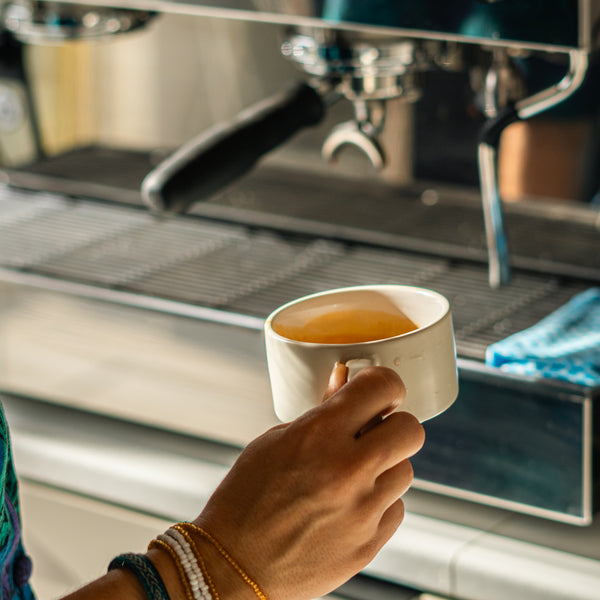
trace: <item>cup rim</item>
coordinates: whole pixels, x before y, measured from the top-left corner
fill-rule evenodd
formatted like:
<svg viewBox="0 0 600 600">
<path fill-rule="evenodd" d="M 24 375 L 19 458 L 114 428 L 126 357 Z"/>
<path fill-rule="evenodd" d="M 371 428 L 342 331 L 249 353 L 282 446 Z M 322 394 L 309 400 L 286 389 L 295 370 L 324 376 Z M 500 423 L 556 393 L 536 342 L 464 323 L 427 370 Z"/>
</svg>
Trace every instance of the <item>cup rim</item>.
<svg viewBox="0 0 600 600">
<path fill-rule="evenodd" d="M 379 344 L 423 332 L 437 325 L 449 314 L 451 309 L 449 301 L 443 294 L 427 288 L 401 284 L 368 284 L 336 288 L 314 293 L 290 301 L 278 307 L 269 314 L 264 323 L 264 331 L 284 342 L 309 347 L 325 347 L 330 348 L 355 346 L 359 344 L 363 346 Z M 442 302 L 444 309 L 442 315 L 433 322 L 408 332 L 394 336 L 361 342 L 337 343 L 307 342 L 285 337 L 276 332 L 272 326 L 273 320 L 284 311 L 298 304 L 315 298 L 342 293 L 357 291 L 377 291 L 392 288 L 397 289 L 414 290 L 435 297 Z"/>
</svg>

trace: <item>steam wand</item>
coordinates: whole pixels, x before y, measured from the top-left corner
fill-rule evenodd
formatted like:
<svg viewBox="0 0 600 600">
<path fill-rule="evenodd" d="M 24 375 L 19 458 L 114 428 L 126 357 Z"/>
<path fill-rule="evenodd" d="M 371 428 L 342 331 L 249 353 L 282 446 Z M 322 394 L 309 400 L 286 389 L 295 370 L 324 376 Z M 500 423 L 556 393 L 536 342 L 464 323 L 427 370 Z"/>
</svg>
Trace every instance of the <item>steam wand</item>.
<svg viewBox="0 0 600 600">
<path fill-rule="evenodd" d="M 588 52 L 573 49 L 569 54 L 569 69 L 563 79 L 556 84 L 516 103 L 488 121 L 483 129 L 478 149 L 478 162 L 489 264 L 489 285 L 495 289 L 509 283 L 511 277 L 508 248 L 502 217 L 501 202 L 498 189 L 497 174 L 497 152 L 501 133 L 510 124 L 516 121 L 528 119 L 553 107 L 569 97 L 579 88 L 585 76 L 588 65 Z"/>
</svg>

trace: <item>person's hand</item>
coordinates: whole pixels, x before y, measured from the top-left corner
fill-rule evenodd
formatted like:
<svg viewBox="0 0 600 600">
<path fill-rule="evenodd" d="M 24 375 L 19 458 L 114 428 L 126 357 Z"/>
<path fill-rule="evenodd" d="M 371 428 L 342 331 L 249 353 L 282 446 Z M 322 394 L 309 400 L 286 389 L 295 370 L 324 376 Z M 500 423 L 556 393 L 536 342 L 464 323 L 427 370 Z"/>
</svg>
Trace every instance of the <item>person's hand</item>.
<svg viewBox="0 0 600 600">
<path fill-rule="evenodd" d="M 420 449 L 424 441 L 424 430 L 416 419 L 406 412 L 395 412 L 405 395 L 404 386 L 395 372 L 383 367 L 365 368 L 347 383 L 345 367 L 337 365 L 334 371 L 323 403 L 292 422 L 274 427 L 248 445 L 195 522 L 213 534 L 258 584 L 270 600 L 308 600 L 329 593 L 367 565 L 397 529 L 404 517 L 404 506 L 400 497 L 411 485 L 413 474 L 409 458 Z M 229 566 L 204 543 L 203 548 L 217 587 L 227 585 L 222 576 Z M 229 597 L 256 598 L 248 588 Z M 231 570 L 230 582 L 238 576 Z"/>
</svg>

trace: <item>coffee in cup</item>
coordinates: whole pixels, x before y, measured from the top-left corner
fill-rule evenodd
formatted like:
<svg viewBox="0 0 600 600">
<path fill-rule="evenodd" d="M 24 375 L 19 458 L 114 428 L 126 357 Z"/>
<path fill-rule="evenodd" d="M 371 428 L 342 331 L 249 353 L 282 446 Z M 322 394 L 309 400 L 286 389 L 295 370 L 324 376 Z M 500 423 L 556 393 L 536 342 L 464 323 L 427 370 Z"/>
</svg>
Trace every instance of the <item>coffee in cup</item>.
<svg viewBox="0 0 600 600">
<path fill-rule="evenodd" d="M 285 320 L 273 326 L 274 331 L 281 336 L 290 339 L 303 342 L 329 344 L 341 344 L 366 342 L 393 337 L 415 330 L 419 327 L 401 311 L 395 307 L 390 307 L 389 311 L 360 308 L 339 309 L 317 315 L 300 324 L 286 324 Z"/>
</svg>

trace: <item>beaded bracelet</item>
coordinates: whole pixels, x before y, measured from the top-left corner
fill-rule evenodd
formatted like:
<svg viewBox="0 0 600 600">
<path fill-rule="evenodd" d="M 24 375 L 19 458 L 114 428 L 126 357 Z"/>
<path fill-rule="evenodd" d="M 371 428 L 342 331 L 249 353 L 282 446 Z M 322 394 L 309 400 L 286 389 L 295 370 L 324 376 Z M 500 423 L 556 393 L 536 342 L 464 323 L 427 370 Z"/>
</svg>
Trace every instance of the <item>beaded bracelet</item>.
<svg viewBox="0 0 600 600">
<path fill-rule="evenodd" d="M 221 600 L 221 599 L 207 570 L 204 560 L 189 533 L 182 529 L 178 529 L 174 526 L 150 542 L 148 549 L 156 548 L 166 551 L 171 557 L 176 566 L 181 581 L 184 587 L 187 600 Z"/>
<path fill-rule="evenodd" d="M 137 578 L 141 584 L 149 600 L 169 600 L 169 596 L 162 580 L 156 568 L 150 560 L 143 554 L 127 553 L 115 557 L 110 563 L 108 567 L 108 571 L 115 569 L 124 568 L 129 569 Z"/>
<path fill-rule="evenodd" d="M 191 588 L 195 600 L 213 600 L 211 592 L 205 580 L 204 574 L 200 568 L 193 553 L 190 545 L 180 532 L 169 528 L 165 534 L 158 536 L 158 539 L 163 541 L 172 547 L 178 556 Z"/>
<path fill-rule="evenodd" d="M 207 531 L 201 527 L 193 523 L 187 522 L 182 522 L 175 526 L 175 527 L 194 531 L 212 544 L 221 555 L 225 558 L 241 577 L 251 588 L 260 600 L 267 600 L 267 598 L 257 583 L 249 577 L 235 560 L 215 538 Z"/>
<path fill-rule="evenodd" d="M 177 524 L 170 528 L 169 532 L 177 532 L 185 538 L 190 547 L 198 565 L 211 592 L 215 600 L 221 600 L 213 581 L 209 574 L 204 560 L 189 532 L 179 525 Z"/>
</svg>

